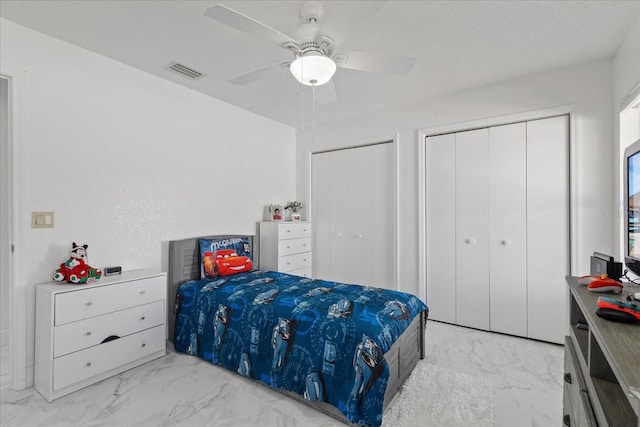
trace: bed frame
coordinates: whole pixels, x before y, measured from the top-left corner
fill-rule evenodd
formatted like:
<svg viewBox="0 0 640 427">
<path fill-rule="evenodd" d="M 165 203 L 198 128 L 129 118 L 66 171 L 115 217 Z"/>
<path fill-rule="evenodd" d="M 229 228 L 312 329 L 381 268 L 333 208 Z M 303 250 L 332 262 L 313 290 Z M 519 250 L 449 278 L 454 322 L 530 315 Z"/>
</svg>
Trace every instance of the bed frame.
<svg viewBox="0 0 640 427">
<path fill-rule="evenodd" d="M 178 289 L 185 281 L 200 279 L 200 258 L 199 239 L 243 237 L 249 237 L 254 263 L 254 268 L 258 268 L 259 257 L 257 239 L 253 236 L 225 235 L 205 236 L 173 241 L 169 241 L 168 288 L 168 298 L 169 340 L 173 342 L 176 313 L 175 300 Z M 428 311 L 425 311 L 415 318 L 405 332 L 384 356 L 389 366 L 390 374 L 384 398 L 383 409 L 387 408 L 410 374 L 419 360 L 424 358 L 424 334 Z M 306 400 L 297 394 L 283 390 L 277 390 L 336 419 L 349 424 L 344 414 L 332 405 L 322 402 Z"/>
</svg>

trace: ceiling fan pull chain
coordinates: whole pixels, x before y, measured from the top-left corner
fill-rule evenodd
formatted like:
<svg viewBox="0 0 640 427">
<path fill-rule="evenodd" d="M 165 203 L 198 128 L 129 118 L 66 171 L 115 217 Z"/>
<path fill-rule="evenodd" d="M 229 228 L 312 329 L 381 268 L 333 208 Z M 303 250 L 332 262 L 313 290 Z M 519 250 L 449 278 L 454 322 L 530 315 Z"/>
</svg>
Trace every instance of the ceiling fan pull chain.
<svg viewBox="0 0 640 427">
<path fill-rule="evenodd" d="M 312 144 L 315 144 L 315 117 L 316 97 L 316 92 L 315 94 L 316 88 L 316 84 L 312 85 Z"/>
<path fill-rule="evenodd" d="M 301 130 L 305 130 L 304 123 L 304 86 L 301 82 L 300 86 L 301 102 L 300 106 L 301 116 Z M 301 72 L 303 72 L 304 71 L 302 67 Z"/>
</svg>

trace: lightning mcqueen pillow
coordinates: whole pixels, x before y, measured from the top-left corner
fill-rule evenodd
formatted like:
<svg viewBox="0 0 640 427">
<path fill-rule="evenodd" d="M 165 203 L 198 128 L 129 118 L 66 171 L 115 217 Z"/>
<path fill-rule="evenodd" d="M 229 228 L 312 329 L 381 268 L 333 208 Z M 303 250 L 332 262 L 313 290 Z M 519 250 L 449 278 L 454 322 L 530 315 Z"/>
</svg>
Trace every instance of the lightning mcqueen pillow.
<svg viewBox="0 0 640 427">
<path fill-rule="evenodd" d="M 200 239 L 201 275 L 202 278 L 213 278 L 219 276 L 226 276 L 248 271 L 251 271 L 253 267 L 251 256 L 251 248 L 248 237 L 228 237 L 230 238 L 210 239 Z"/>
</svg>

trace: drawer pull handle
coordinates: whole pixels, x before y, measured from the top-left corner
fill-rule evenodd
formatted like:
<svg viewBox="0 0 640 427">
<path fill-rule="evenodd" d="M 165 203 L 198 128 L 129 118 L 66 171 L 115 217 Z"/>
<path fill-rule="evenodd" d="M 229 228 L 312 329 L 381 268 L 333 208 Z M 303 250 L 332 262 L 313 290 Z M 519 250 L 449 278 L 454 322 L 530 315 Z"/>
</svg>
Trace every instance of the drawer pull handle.
<svg viewBox="0 0 640 427">
<path fill-rule="evenodd" d="M 569 384 L 572 384 L 572 380 L 571 375 L 570 373 L 565 373 L 564 377 L 564 381 Z"/>
<path fill-rule="evenodd" d="M 570 427 L 570 416 L 567 414 L 566 413 L 563 417 L 563 425 L 569 427 Z"/>
<path fill-rule="evenodd" d="M 116 335 L 112 335 L 104 339 L 101 343 L 106 343 L 120 338 L 120 337 Z"/>
<path fill-rule="evenodd" d="M 589 327 L 587 323 L 585 323 L 578 321 L 576 325 L 576 329 L 583 330 L 589 331 Z"/>
<path fill-rule="evenodd" d="M 146 343 L 142 343 L 141 347 L 145 347 L 146 345 Z"/>
<path fill-rule="evenodd" d="M 90 331 L 89 331 L 84 334 L 87 336 L 91 336 L 92 332 Z"/>
<path fill-rule="evenodd" d="M 88 302 L 87 303 L 86 301 L 85 306 L 92 306 L 92 302 L 90 301 Z"/>
<path fill-rule="evenodd" d="M 143 316 L 139 319 L 142 321 L 146 320 L 145 319 L 145 316 Z"/>
<path fill-rule="evenodd" d="M 141 292 L 140 290 L 140 295 L 142 295 L 146 294 L 146 290 L 142 290 Z"/>
<path fill-rule="evenodd" d="M 89 367 L 93 364 L 91 362 L 87 362 L 86 365 L 86 367 Z"/>
<path fill-rule="evenodd" d="M 285 247 L 288 249 L 290 249 L 290 246 Z"/>
</svg>

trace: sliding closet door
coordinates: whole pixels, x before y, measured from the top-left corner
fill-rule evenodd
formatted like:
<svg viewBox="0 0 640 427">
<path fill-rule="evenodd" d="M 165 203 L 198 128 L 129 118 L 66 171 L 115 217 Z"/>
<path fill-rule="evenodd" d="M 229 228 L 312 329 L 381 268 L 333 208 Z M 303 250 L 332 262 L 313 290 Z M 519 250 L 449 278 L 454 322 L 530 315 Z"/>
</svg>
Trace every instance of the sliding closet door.
<svg viewBox="0 0 640 427">
<path fill-rule="evenodd" d="M 398 253 L 396 245 L 396 226 L 395 179 L 394 144 L 390 143 L 373 145 L 367 149 L 368 157 L 368 172 L 367 183 L 370 190 L 367 194 L 369 201 L 369 240 L 362 243 L 370 245 L 368 254 L 370 258 L 369 267 L 371 285 L 382 288 L 397 289 L 396 280 L 396 254 Z"/>
<path fill-rule="evenodd" d="M 455 198 L 456 246 L 456 315 L 458 324 L 481 329 L 489 329 L 489 303 L 490 299 L 489 284 L 489 154 L 488 128 L 456 133 L 456 164 L 455 168 L 456 190 Z"/>
<path fill-rule="evenodd" d="M 456 169 L 455 160 L 455 134 L 447 134 L 427 138 L 426 145 L 426 214 L 427 218 L 426 231 L 427 235 L 426 244 L 427 269 L 426 274 L 426 302 L 429 307 L 429 318 L 450 323 L 456 323 L 456 246 L 455 238 L 456 228 L 455 216 L 456 190 L 455 173 Z"/>
<path fill-rule="evenodd" d="M 490 177 L 489 181 L 490 229 L 490 330 L 520 336 L 527 336 L 527 193 L 526 176 L 527 172 L 526 123 L 511 124 L 489 128 Z"/>
<path fill-rule="evenodd" d="M 357 192 L 360 181 L 355 173 L 350 173 L 355 165 L 352 163 L 356 160 L 351 150 L 340 150 L 328 154 L 331 158 L 331 167 L 330 176 L 318 179 L 327 179 L 331 184 L 331 215 L 329 219 L 331 226 L 330 265 L 330 275 L 319 278 L 348 283 L 355 283 L 357 267 L 353 264 L 359 261 L 354 252 L 360 252 L 354 246 L 352 211 L 356 210 L 360 211 L 361 206 L 358 207 L 361 197 Z M 325 250 L 319 247 L 319 251 Z"/>
<path fill-rule="evenodd" d="M 528 216 L 527 220 L 528 242 L 527 257 L 528 261 L 528 337 L 561 343 L 568 333 L 565 325 L 568 325 L 568 292 L 563 280 L 570 270 L 569 248 L 569 122 L 568 116 L 551 118 L 527 122 L 527 196 Z"/>
<path fill-rule="evenodd" d="M 396 289 L 395 276 L 395 184 L 393 143 L 385 143 L 376 145 L 312 154 L 312 221 L 314 229 L 314 278 Z"/>
<path fill-rule="evenodd" d="M 331 213 L 332 212 L 331 189 L 332 185 L 330 180 L 332 167 L 329 153 L 313 154 L 312 167 L 312 193 L 313 197 L 312 210 L 312 224 L 313 228 L 312 239 L 314 248 L 312 252 L 313 256 L 313 278 L 331 277 L 331 254 L 332 234 Z M 324 250 L 317 250 L 317 248 L 324 248 Z"/>
</svg>

